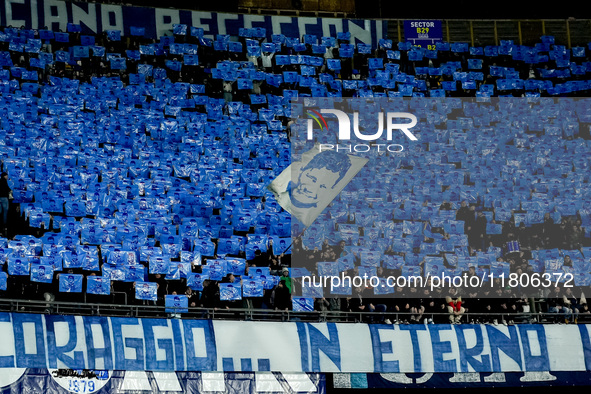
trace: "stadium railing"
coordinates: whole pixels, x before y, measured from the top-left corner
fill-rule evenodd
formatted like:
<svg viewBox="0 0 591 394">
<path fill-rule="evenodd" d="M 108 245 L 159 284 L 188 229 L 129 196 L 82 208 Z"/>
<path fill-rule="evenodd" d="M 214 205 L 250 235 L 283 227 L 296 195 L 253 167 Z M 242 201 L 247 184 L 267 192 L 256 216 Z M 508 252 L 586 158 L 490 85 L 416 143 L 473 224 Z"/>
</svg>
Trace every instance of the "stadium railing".
<svg viewBox="0 0 591 394">
<path fill-rule="evenodd" d="M 105 304 L 9 299 L 0 299 L 0 312 L 12 312 L 88 316 L 110 316 L 144 318 L 171 318 L 194 319 L 231 320 L 296 322 L 296 321 L 313 322 L 358 323 L 383 323 L 387 319 L 394 324 L 409 324 L 411 318 L 418 315 L 407 312 L 355 312 L 326 310 L 322 311 L 304 311 L 282 310 L 247 308 L 211 308 L 189 307 L 187 313 L 179 313 L 171 312 L 175 308 L 153 305 L 129 305 Z M 473 324 L 484 323 L 502 324 L 545 323 L 565 323 L 564 315 L 557 313 L 538 312 L 489 313 L 465 312 L 460 323 L 469 323 Z M 429 313 L 424 314 L 418 323 L 423 324 L 427 322 L 448 323 L 449 313 L 443 312 Z M 591 322 L 591 315 L 578 315 L 578 323 Z"/>
</svg>

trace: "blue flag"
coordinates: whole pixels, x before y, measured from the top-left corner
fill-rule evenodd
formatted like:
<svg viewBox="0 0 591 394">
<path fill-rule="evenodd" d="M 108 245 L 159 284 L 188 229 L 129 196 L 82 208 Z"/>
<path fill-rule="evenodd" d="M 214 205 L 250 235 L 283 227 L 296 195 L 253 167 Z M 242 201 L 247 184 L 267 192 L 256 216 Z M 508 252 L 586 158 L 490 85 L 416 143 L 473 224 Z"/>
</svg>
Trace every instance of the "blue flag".
<svg viewBox="0 0 591 394">
<path fill-rule="evenodd" d="M 59 275 L 59 292 L 77 293 L 82 292 L 83 275 L 77 274 L 63 274 L 63 273 Z"/>
<path fill-rule="evenodd" d="M 170 267 L 170 257 L 161 255 L 162 256 L 151 256 L 148 258 L 149 262 L 149 274 L 163 274 L 165 275 L 169 273 Z"/>
<path fill-rule="evenodd" d="M 108 40 L 113 41 L 121 41 L 121 31 L 117 30 L 107 30 L 106 32 Z"/>
<path fill-rule="evenodd" d="M 220 300 L 224 301 L 228 301 L 241 300 L 242 296 L 241 288 L 240 284 L 234 283 L 219 283 L 220 295 Z"/>
<path fill-rule="evenodd" d="M 189 287 L 193 290 L 199 291 L 203 291 L 203 283 L 204 281 L 209 279 L 209 276 L 205 274 L 194 273 L 190 273 L 188 277 L 187 278 L 187 286 Z"/>
<path fill-rule="evenodd" d="M 13 255 L 8 257 L 8 274 L 10 275 L 19 276 L 30 275 L 30 259 L 26 257 L 21 257 Z"/>
<path fill-rule="evenodd" d="M 263 297 L 264 293 L 264 287 L 263 280 L 259 278 L 245 278 L 242 282 L 242 297 Z"/>
<path fill-rule="evenodd" d="M 86 290 L 88 294 L 103 295 L 109 295 L 111 288 L 111 282 L 110 278 L 101 276 L 87 276 L 87 283 Z"/>
<path fill-rule="evenodd" d="M 43 264 L 32 264 L 31 269 L 30 278 L 32 282 L 48 283 L 52 283 L 53 279 L 54 269 L 53 265 Z"/>
<path fill-rule="evenodd" d="M 135 298 L 139 300 L 157 301 L 157 283 L 151 282 L 136 282 L 134 286 L 135 288 Z"/>
<path fill-rule="evenodd" d="M 292 300 L 292 307 L 293 311 L 302 311 L 309 312 L 314 311 L 314 298 L 306 297 L 293 297 Z"/>
<path fill-rule="evenodd" d="M 165 295 L 165 311 L 168 313 L 188 313 L 188 297 L 185 295 Z"/>
</svg>

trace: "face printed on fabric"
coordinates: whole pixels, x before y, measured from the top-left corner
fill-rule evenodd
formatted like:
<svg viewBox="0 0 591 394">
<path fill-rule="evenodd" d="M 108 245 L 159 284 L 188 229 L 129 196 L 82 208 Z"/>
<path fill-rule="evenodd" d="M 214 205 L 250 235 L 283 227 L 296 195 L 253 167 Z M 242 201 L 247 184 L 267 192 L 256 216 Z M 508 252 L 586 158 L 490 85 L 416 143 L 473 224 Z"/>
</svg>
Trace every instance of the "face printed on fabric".
<svg viewBox="0 0 591 394">
<path fill-rule="evenodd" d="M 292 196 L 294 205 L 299 206 L 302 204 L 315 204 L 319 194 L 324 190 L 330 188 L 332 189 L 339 177 L 338 173 L 330 171 L 326 169 L 310 169 L 301 173 L 298 181 L 298 185 L 294 190 Z"/>
<path fill-rule="evenodd" d="M 351 166 L 351 162 L 348 156 L 339 155 L 333 151 L 327 151 L 317 155 L 302 168 L 296 184 L 292 187 L 291 194 L 291 200 L 293 205 L 299 208 L 305 208 L 316 207 L 320 198 L 324 192 L 333 189 L 346 174 Z"/>
</svg>

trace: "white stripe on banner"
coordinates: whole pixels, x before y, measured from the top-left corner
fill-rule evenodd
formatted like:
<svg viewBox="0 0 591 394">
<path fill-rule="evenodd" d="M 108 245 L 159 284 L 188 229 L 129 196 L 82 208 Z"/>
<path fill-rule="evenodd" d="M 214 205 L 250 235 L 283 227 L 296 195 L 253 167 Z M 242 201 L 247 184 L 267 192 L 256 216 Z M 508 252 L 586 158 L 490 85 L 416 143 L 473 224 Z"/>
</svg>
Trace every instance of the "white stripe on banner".
<svg viewBox="0 0 591 394">
<path fill-rule="evenodd" d="M 202 392 L 216 392 L 225 391 L 225 386 L 226 388 L 225 382 L 224 373 L 202 373 Z"/>
<path fill-rule="evenodd" d="M 161 391 L 182 392 L 183 389 L 175 372 L 153 372 L 153 375 L 159 390 Z"/>
<path fill-rule="evenodd" d="M 277 379 L 273 373 L 269 372 L 259 372 L 255 374 L 255 389 L 257 393 L 270 393 L 285 392 L 285 391 L 282 385 Z"/>
<path fill-rule="evenodd" d="M 152 387 L 151 387 L 146 371 L 126 371 L 121 388 L 121 390 L 127 390 L 132 391 L 141 390 L 152 391 Z"/>
<path fill-rule="evenodd" d="M 291 389 L 295 392 L 312 392 L 317 390 L 316 386 L 310 379 L 309 374 L 301 373 L 283 373 L 283 377 Z"/>
</svg>

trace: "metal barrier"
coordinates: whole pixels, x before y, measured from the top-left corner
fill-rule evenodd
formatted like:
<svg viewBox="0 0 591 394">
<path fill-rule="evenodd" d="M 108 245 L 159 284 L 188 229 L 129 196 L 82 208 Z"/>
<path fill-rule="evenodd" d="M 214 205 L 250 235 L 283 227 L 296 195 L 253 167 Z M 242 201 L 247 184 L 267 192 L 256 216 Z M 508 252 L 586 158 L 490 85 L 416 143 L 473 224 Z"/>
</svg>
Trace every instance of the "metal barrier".
<svg viewBox="0 0 591 394">
<path fill-rule="evenodd" d="M 150 304 L 126 305 L 84 303 L 11 299 L 0 299 L 0 312 L 13 312 L 46 314 L 110 316 L 144 318 L 170 318 L 257 321 L 284 321 L 327 322 L 352 323 L 381 323 L 388 321 L 394 324 L 411 324 L 411 317 L 416 317 L 417 313 L 397 312 L 354 312 L 325 310 L 321 311 L 303 311 L 236 308 L 205 308 L 189 307 L 187 313 L 171 313 L 166 311 L 171 308 Z M 564 315 L 556 313 L 529 313 L 524 312 L 506 313 L 479 313 L 465 312 L 461 319 L 461 323 L 493 323 L 496 319 L 496 324 L 545 323 L 565 323 Z M 429 319 L 436 323 L 449 323 L 449 313 L 440 312 L 423 314 L 419 323 L 430 323 Z M 591 315 L 579 315 L 578 323 L 591 323 Z"/>
</svg>

